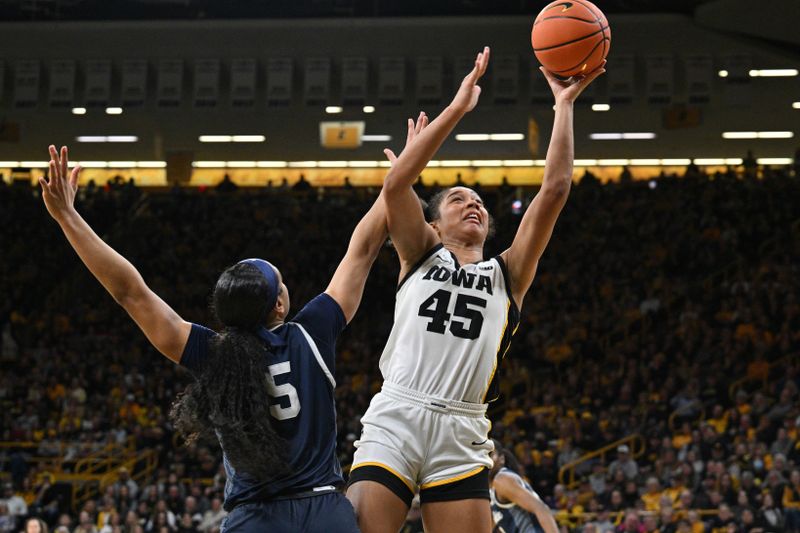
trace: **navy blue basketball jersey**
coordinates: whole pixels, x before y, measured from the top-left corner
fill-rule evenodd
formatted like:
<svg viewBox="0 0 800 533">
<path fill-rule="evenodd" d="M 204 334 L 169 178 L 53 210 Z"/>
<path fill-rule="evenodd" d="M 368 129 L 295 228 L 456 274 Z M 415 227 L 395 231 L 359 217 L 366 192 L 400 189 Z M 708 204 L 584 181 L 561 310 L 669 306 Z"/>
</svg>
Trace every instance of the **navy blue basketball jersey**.
<svg viewBox="0 0 800 533">
<path fill-rule="evenodd" d="M 271 405 L 272 423 L 277 432 L 287 443 L 288 475 L 268 480 L 258 479 L 235 469 L 228 461 L 223 448 L 223 459 L 227 477 L 224 508 L 229 511 L 238 504 L 261 501 L 283 494 L 343 483 L 341 468 L 336 455 L 336 419 L 334 397 L 334 380 L 335 342 L 347 322 L 337 302 L 324 292 L 312 300 L 290 321 L 270 330 L 262 329 L 258 334 L 273 347 L 266 357 L 267 383 Z M 198 374 L 209 351 L 209 343 L 217 333 L 194 323 L 179 364 Z"/>
<path fill-rule="evenodd" d="M 493 488 L 490 492 L 491 509 L 495 526 L 492 533 L 542 533 L 543 530 L 535 515 L 521 508 L 512 502 L 500 502 Z M 513 471 L 503 466 L 498 473 L 506 474 L 512 476 L 515 481 L 538 499 L 539 497 L 529 484 L 517 474 Z"/>
</svg>

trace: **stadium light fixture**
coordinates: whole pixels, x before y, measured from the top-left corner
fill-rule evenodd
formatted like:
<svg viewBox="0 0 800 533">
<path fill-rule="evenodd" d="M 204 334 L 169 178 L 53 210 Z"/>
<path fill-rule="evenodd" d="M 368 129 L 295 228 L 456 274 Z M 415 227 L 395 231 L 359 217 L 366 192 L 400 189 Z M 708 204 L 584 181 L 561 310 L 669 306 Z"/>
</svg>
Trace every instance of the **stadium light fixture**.
<svg viewBox="0 0 800 533">
<path fill-rule="evenodd" d="M 87 109 L 84 107 L 75 107 L 70 111 L 75 115 L 84 115 L 87 113 Z"/>
<path fill-rule="evenodd" d="M 611 108 L 612 107 L 608 104 L 593 104 L 591 108 L 593 110 L 591 111 L 601 112 L 605 112 L 610 110 Z"/>
<path fill-rule="evenodd" d="M 121 115 L 123 112 L 123 108 L 119 107 L 108 107 L 105 109 L 105 113 L 109 115 Z"/>
<path fill-rule="evenodd" d="M 325 112 L 329 114 L 337 114 L 343 112 L 343 108 L 340 106 L 328 106 L 325 108 Z"/>
<path fill-rule="evenodd" d="M 375 107 L 370 105 L 364 105 L 362 109 L 364 113 L 370 114 L 375 112 Z"/>
<path fill-rule="evenodd" d="M 721 136 L 725 139 L 785 139 L 794 137 L 794 133 L 790 131 L 731 131 L 727 132 L 723 132 Z"/>
<path fill-rule="evenodd" d="M 749 77 L 793 77 L 798 76 L 798 69 L 753 69 L 749 71 Z"/>
<path fill-rule="evenodd" d="M 757 164 L 762 165 L 788 165 L 793 163 L 793 160 L 790 158 L 757 158 Z"/>
<path fill-rule="evenodd" d="M 480 134 L 473 133 L 469 134 L 456 134 L 456 141 L 487 141 L 491 138 L 489 134 Z"/>
</svg>

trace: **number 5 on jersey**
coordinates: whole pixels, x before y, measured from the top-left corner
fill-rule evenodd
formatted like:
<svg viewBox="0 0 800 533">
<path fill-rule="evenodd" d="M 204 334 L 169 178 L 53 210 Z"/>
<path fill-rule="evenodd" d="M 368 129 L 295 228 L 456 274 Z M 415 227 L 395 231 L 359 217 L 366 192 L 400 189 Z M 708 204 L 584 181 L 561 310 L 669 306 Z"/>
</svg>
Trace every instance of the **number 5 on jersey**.
<svg viewBox="0 0 800 533">
<path fill-rule="evenodd" d="M 435 292 L 421 304 L 418 312 L 419 316 L 432 319 L 427 326 L 427 331 L 441 334 L 445 334 L 448 322 L 450 323 L 449 330 L 454 336 L 471 340 L 477 339 L 480 335 L 484 318 L 479 308 L 486 308 L 487 300 L 475 296 L 458 293 L 452 313 L 448 312 L 452 292 L 441 289 Z M 451 320 L 451 317 L 457 317 L 465 320 Z"/>
<path fill-rule="evenodd" d="M 288 397 L 289 403 L 288 407 L 284 407 L 279 403 L 270 406 L 270 412 L 272 416 L 279 420 L 285 420 L 293 418 L 299 414 L 301 407 L 295 387 L 289 382 L 276 385 L 275 378 L 280 375 L 287 374 L 291 371 L 290 361 L 269 365 L 266 377 L 268 394 L 275 399 L 279 400 L 283 397 Z"/>
</svg>

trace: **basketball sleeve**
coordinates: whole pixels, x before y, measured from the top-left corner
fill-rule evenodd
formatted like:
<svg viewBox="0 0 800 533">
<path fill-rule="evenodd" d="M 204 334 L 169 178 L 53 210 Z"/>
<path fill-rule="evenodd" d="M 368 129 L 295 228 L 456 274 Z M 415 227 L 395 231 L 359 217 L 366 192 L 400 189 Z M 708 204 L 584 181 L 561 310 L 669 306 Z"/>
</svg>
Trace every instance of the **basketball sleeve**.
<svg viewBox="0 0 800 533">
<path fill-rule="evenodd" d="M 293 321 L 303 326 L 315 342 L 323 359 L 332 374 L 335 369 L 335 345 L 339 335 L 346 325 L 346 321 L 343 311 L 337 302 L 326 293 L 322 293 L 310 301 L 295 317 Z"/>
<path fill-rule="evenodd" d="M 218 334 L 210 329 L 198 324 L 192 323 L 191 331 L 180 360 L 180 365 L 188 369 L 195 374 L 201 371 L 203 363 L 208 357 L 210 342 Z"/>
</svg>

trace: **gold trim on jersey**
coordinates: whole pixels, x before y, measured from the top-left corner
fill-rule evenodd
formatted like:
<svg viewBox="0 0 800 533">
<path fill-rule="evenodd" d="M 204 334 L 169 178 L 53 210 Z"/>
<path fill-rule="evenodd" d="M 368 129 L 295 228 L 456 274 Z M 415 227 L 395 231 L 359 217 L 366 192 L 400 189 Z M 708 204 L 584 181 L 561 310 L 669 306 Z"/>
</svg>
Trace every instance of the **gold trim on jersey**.
<svg viewBox="0 0 800 533">
<path fill-rule="evenodd" d="M 487 384 L 482 395 L 482 403 L 486 403 L 486 399 L 500 361 L 500 352 L 503 348 L 503 342 L 508 325 L 511 305 L 510 297 L 507 302 L 505 317 L 505 322 L 500 337 L 494 360 L 493 369 Z M 505 351 L 507 352 L 510 347 L 510 341 Z M 503 357 L 506 356 L 504 352 Z"/>
<path fill-rule="evenodd" d="M 435 487 L 459 481 L 467 478 L 478 473 L 486 468 L 485 466 L 481 466 L 468 472 L 454 477 L 436 481 L 421 485 L 419 489 L 426 489 Z"/>
<path fill-rule="evenodd" d="M 350 471 L 351 473 L 358 468 L 366 466 L 374 466 L 382 468 L 386 470 L 395 476 L 403 482 L 409 489 L 413 493 L 416 491 L 413 485 L 407 481 L 407 479 L 392 468 L 384 464 L 377 462 L 364 462 L 357 465 L 351 466 Z"/>
</svg>

